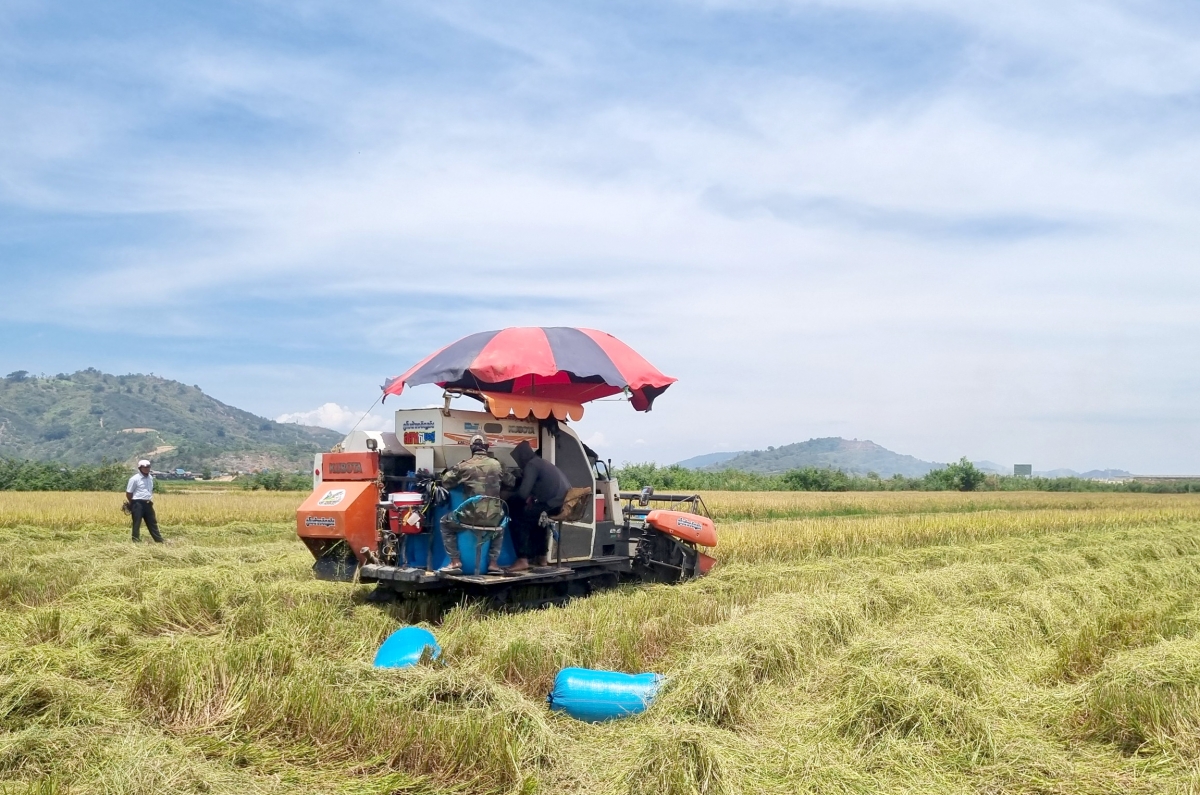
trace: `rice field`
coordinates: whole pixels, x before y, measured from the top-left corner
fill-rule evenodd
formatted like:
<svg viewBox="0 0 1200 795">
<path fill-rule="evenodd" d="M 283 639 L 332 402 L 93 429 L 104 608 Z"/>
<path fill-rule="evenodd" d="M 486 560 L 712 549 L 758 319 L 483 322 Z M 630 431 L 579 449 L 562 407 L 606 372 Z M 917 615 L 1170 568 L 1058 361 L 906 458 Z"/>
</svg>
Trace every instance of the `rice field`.
<svg viewBox="0 0 1200 795">
<path fill-rule="evenodd" d="M 459 607 L 432 628 L 444 648 L 443 661 L 404 671 L 375 671 L 369 663 L 380 641 L 413 618 L 406 606 L 367 603 L 368 587 L 315 582 L 289 521 L 301 494 L 228 492 L 166 495 L 156 502 L 169 545 L 130 544 L 117 494 L 0 494 L 0 793 L 704 793 L 1190 793 L 1200 785 L 1200 495 L 996 493 L 712 493 L 704 496 L 719 521 L 721 564 L 708 578 L 677 586 L 631 586 L 541 611 L 505 616 Z M 553 674 L 568 665 L 667 674 L 669 683 L 646 714 L 622 721 L 589 726 L 545 709 Z"/>
<path fill-rule="evenodd" d="M 209 527 L 239 522 L 254 523 L 285 523 L 293 520 L 296 508 L 305 495 L 291 492 L 229 490 L 222 491 L 155 494 L 155 509 L 176 526 L 195 527 Z M 0 528 L 30 527 L 79 530 L 93 527 L 107 529 L 126 523 L 127 517 L 120 511 L 125 496 L 120 493 L 88 492 L 18 492 L 0 491 Z"/>
</svg>

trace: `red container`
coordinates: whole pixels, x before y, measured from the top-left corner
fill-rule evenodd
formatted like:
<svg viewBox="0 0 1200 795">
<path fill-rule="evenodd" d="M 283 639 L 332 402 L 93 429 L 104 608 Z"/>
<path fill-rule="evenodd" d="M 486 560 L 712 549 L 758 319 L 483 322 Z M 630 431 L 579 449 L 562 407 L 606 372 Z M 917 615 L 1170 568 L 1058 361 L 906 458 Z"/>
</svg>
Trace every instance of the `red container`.
<svg viewBox="0 0 1200 795">
<path fill-rule="evenodd" d="M 595 503 L 595 521 L 599 522 L 606 520 L 606 503 L 604 495 L 597 495 Z"/>
<path fill-rule="evenodd" d="M 388 495 L 388 515 L 389 527 L 393 533 L 416 534 L 423 532 L 424 518 L 419 512 L 424 499 L 422 494 L 415 492 L 397 492 Z"/>
</svg>

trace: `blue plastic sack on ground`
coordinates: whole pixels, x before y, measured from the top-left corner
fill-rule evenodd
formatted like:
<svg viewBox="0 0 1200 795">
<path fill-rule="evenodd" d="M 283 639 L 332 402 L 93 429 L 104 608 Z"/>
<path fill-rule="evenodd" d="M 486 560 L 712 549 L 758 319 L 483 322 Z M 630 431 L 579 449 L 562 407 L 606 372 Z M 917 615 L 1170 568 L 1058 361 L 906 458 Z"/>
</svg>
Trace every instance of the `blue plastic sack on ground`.
<svg viewBox="0 0 1200 795">
<path fill-rule="evenodd" d="M 377 651 L 374 661 L 375 667 L 386 668 L 397 668 L 415 665 L 420 659 L 426 647 L 431 647 L 433 659 L 439 658 L 441 650 L 434 635 L 429 631 L 421 627 L 409 626 L 400 629 L 390 635 Z"/>
<path fill-rule="evenodd" d="M 560 671 L 556 677 L 554 687 L 547 700 L 551 709 L 565 712 L 572 717 L 589 722 L 605 721 L 637 714 L 645 710 L 653 700 L 665 677 L 655 673 L 632 674 L 577 668 L 567 668 Z"/>
</svg>

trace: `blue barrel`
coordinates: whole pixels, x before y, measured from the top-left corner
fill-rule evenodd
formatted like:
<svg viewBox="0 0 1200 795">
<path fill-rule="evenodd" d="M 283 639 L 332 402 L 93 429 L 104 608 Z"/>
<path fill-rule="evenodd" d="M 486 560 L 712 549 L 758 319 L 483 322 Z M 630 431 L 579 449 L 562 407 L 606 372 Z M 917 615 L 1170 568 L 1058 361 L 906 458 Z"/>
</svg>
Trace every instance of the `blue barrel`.
<svg viewBox="0 0 1200 795">
<path fill-rule="evenodd" d="M 491 544 L 490 534 L 485 533 L 477 534 L 473 531 L 458 531 L 457 539 L 464 575 L 481 574 L 486 572 L 488 563 L 488 556 Z M 476 563 L 478 553 L 479 571 L 476 570 Z"/>
<path fill-rule="evenodd" d="M 665 677 L 655 673 L 629 674 L 580 668 L 564 668 L 556 677 L 553 689 L 547 700 L 552 710 L 562 711 L 574 718 L 588 722 L 599 722 L 641 713 L 650 705 Z"/>
<path fill-rule="evenodd" d="M 374 659 L 374 666 L 381 668 L 402 668 L 417 664 L 426 648 L 431 648 L 432 658 L 437 659 L 440 655 L 441 649 L 434 636 L 429 630 L 415 626 L 409 626 L 400 629 L 390 635 L 379 648 Z"/>
<path fill-rule="evenodd" d="M 449 502 L 432 508 L 426 516 L 425 529 L 422 534 L 406 537 L 406 555 L 409 565 L 418 568 L 425 568 L 436 569 L 449 564 L 449 557 L 444 549 L 440 531 L 440 521 L 442 517 L 461 505 L 464 500 L 462 486 L 451 489 Z M 510 565 L 517 560 L 510 533 L 506 529 L 501 540 L 501 552 L 498 562 L 501 567 Z M 471 551 L 465 554 L 460 543 L 460 554 L 466 564 L 469 559 L 472 572 L 474 564 L 474 539 L 470 539 Z M 486 568 L 486 550 L 482 556 Z"/>
</svg>

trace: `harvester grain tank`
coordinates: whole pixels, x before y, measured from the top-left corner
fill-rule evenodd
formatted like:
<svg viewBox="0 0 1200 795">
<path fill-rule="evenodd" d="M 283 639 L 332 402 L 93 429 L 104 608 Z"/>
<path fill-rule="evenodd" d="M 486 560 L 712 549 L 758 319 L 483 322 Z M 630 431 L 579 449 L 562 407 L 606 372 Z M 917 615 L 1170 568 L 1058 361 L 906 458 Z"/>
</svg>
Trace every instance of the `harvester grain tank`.
<svg viewBox="0 0 1200 795">
<path fill-rule="evenodd" d="M 560 329 L 510 329 L 473 335 L 435 353 L 385 385 L 385 394 L 399 394 L 407 384 L 436 383 L 445 390 L 443 407 L 397 410 L 393 432 L 353 431 L 331 452 L 315 456 L 314 490 L 297 511 L 297 533 L 315 557 L 314 571 L 320 579 L 375 582 L 380 589 L 403 595 L 480 596 L 500 606 L 558 601 L 626 580 L 674 582 L 706 573 L 716 561 L 704 551 L 717 545 L 716 530 L 700 495 L 621 491 L 608 466 L 583 444 L 569 423 L 582 418 L 584 401 L 625 393 L 636 408 L 645 412 L 674 379 L 663 375 L 613 337 L 593 330 Z M 493 455 L 506 469 L 518 469 L 511 452 L 524 441 L 565 473 L 573 489 L 565 509 L 542 520 L 548 538 L 549 565 L 503 576 L 481 573 L 483 530 L 463 534 L 463 574 L 437 573 L 448 560 L 439 531 L 440 518 L 463 502 L 460 490 L 441 488 L 437 474 L 470 456 L 469 441 L 476 434 L 486 435 Z M 508 532 L 500 538 L 502 567 L 516 558 Z M 480 411 L 451 408 L 452 398 L 478 400 Z"/>
</svg>

